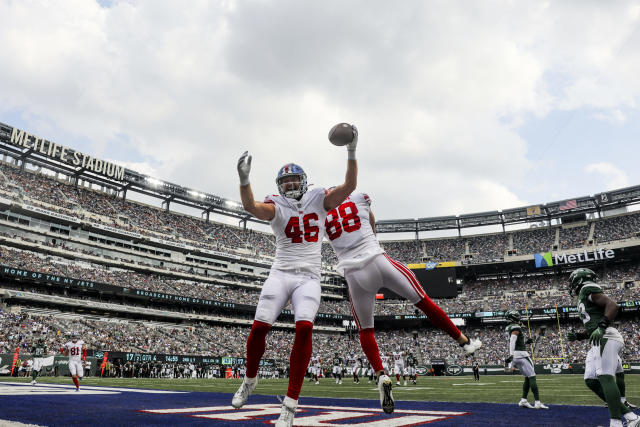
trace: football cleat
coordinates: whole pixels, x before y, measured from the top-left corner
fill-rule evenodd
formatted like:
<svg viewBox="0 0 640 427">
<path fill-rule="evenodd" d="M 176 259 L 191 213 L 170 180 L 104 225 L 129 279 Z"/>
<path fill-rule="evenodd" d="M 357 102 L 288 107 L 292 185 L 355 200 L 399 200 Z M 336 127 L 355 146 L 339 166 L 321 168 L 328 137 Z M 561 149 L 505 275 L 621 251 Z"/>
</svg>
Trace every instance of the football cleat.
<svg viewBox="0 0 640 427">
<path fill-rule="evenodd" d="M 395 405 L 392 393 L 392 381 L 388 376 L 383 374 L 379 377 L 378 381 L 378 385 L 380 396 L 380 401 L 382 409 L 385 413 L 390 414 L 394 412 Z"/>
<path fill-rule="evenodd" d="M 241 408 L 247 402 L 248 398 L 251 394 L 255 388 L 257 384 L 257 377 L 253 378 L 249 378 L 245 376 L 245 377 L 240 387 L 234 395 L 232 399 L 232 406 L 237 409 Z"/>
<path fill-rule="evenodd" d="M 535 401 L 534 409 L 550 409 L 542 403 L 543 402 L 538 401 L 536 403 Z"/>
<path fill-rule="evenodd" d="M 468 343 L 467 343 L 461 346 L 468 355 L 474 354 L 477 350 L 481 348 L 482 344 L 481 340 L 475 339 L 470 339 Z"/>
<path fill-rule="evenodd" d="M 292 399 L 286 396 L 282 403 L 281 413 L 279 419 L 275 423 L 275 427 L 292 427 L 297 407 L 297 401 Z"/>
<path fill-rule="evenodd" d="M 32 385 L 36 385 L 38 383 L 34 380 L 32 380 L 30 384 Z"/>
<path fill-rule="evenodd" d="M 523 399 L 517 404 L 521 407 L 532 409 L 534 409 L 534 406 L 530 404 L 527 400 Z"/>
<path fill-rule="evenodd" d="M 625 400 L 624 405 L 631 410 L 635 410 L 639 407 L 627 401 L 626 402 Z"/>
<path fill-rule="evenodd" d="M 627 421 L 626 427 L 640 427 L 640 417 L 639 417 L 634 420 Z"/>
</svg>

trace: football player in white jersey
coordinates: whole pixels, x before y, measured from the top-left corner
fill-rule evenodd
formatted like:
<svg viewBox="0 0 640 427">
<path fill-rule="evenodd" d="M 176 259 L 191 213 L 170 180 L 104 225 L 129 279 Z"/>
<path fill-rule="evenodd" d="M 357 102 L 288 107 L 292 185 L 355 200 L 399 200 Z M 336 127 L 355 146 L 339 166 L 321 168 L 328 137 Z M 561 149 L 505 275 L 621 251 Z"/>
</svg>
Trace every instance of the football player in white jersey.
<svg viewBox="0 0 640 427">
<path fill-rule="evenodd" d="M 371 202 L 369 196 L 363 193 L 356 193 L 351 195 L 335 209 L 328 212 L 325 222 L 326 234 L 338 259 L 338 271 L 343 274 L 347 282 L 352 312 L 360 333 L 361 347 L 379 377 L 378 384 L 382 408 L 387 413 L 392 413 L 395 408 L 391 391 L 392 382 L 386 374 L 374 335 L 374 321 L 375 295 L 380 288 L 385 287 L 406 299 L 427 315 L 431 323 L 443 330 L 459 343 L 469 355 L 482 346 L 479 340 L 470 340 L 454 325 L 444 312 L 427 295 L 413 273 L 404 265 L 385 254 L 375 235 L 375 219 L 370 207 Z"/>
<path fill-rule="evenodd" d="M 84 341 L 78 339 L 78 335 L 74 332 L 71 337 L 71 341 L 67 342 L 62 348 L 63 355 L 69 355 L 69 360 L 68 364 L 70 373 L 72 376 L 73 381 L 76 387 L 76 391 L 79 391 L 79 383 L 78 379 L 83 377 L 84 373 L 84 368 L 86 360 L 86 349 L 84 345 Z"/>
<path fill-rule="evenodd" d="M 322 364 L 322 360 L 319 354 L 316 354 L 311 360 L 312 371 L 313 379 L 314 380 L 316 385 L 320 384 L 319 383 L 319 377 L 321 376 Z"/>
<path fill-rule="evenodd" d="M 359 379 L 358 372 L 360 368 L 360 363 L 358 359 L 353 353 L 347 358 L 347 365 L 350 367 L 352 376 L 353 376 L 353 382 L 357 384 L 358 382 L 359 384 Z"/>
<path fill-rule="evenodd" d="M 353 141 L 346 145 L 348 156 L 345 182 L 330 191 L 318 187 L 307 190 L 307 176 L 300 166 L 290 163 L 283 166 L 279 171 L 275 180 L 280 194 L 267 196 L 263 202 L 256 202 L 249 181 L 251 158 L 246 151 L 240 158 L 237 167 L 240 179 L 240 192 L 243 208 L 259 220 L 269 221 L 276 239 L 276 254 L 268 277 L 263 286 L 257 307 L 253 325 L 247 341 L 247 371 L 243 383 L 232 399 L 232 405 L 237 408 L 243 407 L 257 383 L 257 371 L 259 362 L 265 350 L 265 338 L 271 327 L 286 304 L 290 300 L 295 318 L 296 330 L 293 346 L 290 356 L 290 370 L 289 385 L 277 426 L 292 426 L 298 398 L 312 350 L 312 327 L 320 302 L 321 247 L 324 234 L 324 221 L 328 211 L 335 209 L 357 186 L 357 163 L 355 157 L 357 141 L 357 129 L 353 126 Z"/>
<path fill-rule="evenodd" d="M 400 376 L 403 376 L 404 385 L 407 385 L 406 377 L 405 364 L 405 360 L 404 358 L 406 354 L 401 348 L 397 348 L 395 352 L 392 353 L 394 362 L 394 368 L 393 372 L 396 376 L 397 381 L 397 385 L 400 385 Z"/>
</svg>

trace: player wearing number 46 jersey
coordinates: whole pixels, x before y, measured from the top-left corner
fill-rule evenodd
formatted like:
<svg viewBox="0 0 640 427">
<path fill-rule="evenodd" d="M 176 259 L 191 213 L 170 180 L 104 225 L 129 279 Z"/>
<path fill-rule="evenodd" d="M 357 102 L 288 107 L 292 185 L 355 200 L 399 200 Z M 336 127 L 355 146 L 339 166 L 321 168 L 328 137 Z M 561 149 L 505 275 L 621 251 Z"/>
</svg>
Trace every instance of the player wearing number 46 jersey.
<svg viewBox="0 0 640 427">
<path fill-rule="evenodd" d="M 79 340 L 76 333 L 72 333 L 71 341 L 67 342 L 62 348 L 61 350 L 64 354 L 69 356 L 69 370 L 76 388 L 76 391 L 79 391 L 79 381 L 84 375 L 84 367 L 86 360 L 86 349 L 84 345 L 84 341 Z"/>
<path fill-rule="evenodd" d="M 348 154 L 347 171 L 344 183 L 330 191 L 318 188 L 308 190 L 306 173 L 299 166 L 291 163 L 283 166 L 279 171 L 275 180 L 280 194 L 269 196 L 262 202 L 255 202 L 249 180 L 249 174 L 251 166 L 251 156 L 246 152 L 240 157 L 237 168 L 240 178 L 240 193 L 244 209 L 257 218 L 269 222 L 276 238 L 276 255 L 268 277 L 263 286 L 257 306 L 254 322 L 247 341 L 246 374 L 242 384 L 232 399 L 232 405 L 236 408 L 242 407 L 257 384 L 257 372 L 260 360 L 265 350 L 266 335 L 286 304 L 290 299 L 295 319 L 295 336 L 290 358 L 289 385 L 276 426 L 292 426 L 298 398 L 312 351 L 312 327 L 319 306 L 321 289 L 320 282 L 321 248 L 324 232 L 323 226 L 328 211 L 335 209 L 355 189 L 357 182 L 357 163 L 355 157 L 357 130 L 353 127 L 353 141 L 346 145 Z"/>
<path fill-rule="evenodd" d="M 433 324 L 446 332 L 463 347 L 468 354 L 472 354 L 482 346 L 479 340 L 471 340 L 461 333 L 441 309 L 429 298 L 412 272 L 405 266 L 386 255 L 375 237 L 375 219 L 370 207 L 371 201 L 367 194 L 357 193 L 351 195 L 335 209 L 328 212 L 325 223 L 327 236 L 339 260 L 338 271 L 343 274 L 347 282 L 351 307 L 360 335 L 361 346 L 377 375 L 382 409 L 387 413 L 393 413 L 394 403 L 391 390 L 392 382 L 385 373 L 374 334 L 374 318 L 375 296 L 380 288 L 385 287 L 408 300 L 425 313 Z"/>
</svg>

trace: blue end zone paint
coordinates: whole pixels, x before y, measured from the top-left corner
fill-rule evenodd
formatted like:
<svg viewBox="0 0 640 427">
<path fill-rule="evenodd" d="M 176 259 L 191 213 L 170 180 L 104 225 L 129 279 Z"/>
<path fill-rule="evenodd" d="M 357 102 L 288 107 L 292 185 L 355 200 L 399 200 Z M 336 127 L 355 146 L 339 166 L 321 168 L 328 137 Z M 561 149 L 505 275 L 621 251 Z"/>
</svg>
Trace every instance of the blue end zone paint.
<svg viewBox="0 0 640 427">
<path fill-rule="evenodd" d="M 193 416 L 210 414 L 211 412 L 172 414 L 145 413 L 140 410 L 196 408 L 201 407 L 228 406 L 228 410 L 218 411 L 217 414 L 232 413 L 237 414 L 242 411 L 234 411 L 230 406 L 231 394 L 199 392 L 189 392 L 165 394 L 154 394 L 122 390 L 114 394 L 83 394 L 82 390 L 78 393 L 62 394 L 15 395 L 10 387 L 20 387 L 24 390 L 25 385 L 3 383 L 2 387 L 7 391 L 0 398 L 0 419 L 50 426 L 91 425 L 126 426 L 195 425 L 238 426 L 245 425 L 262 426 L 277 418 L 277 413 L 245 421 L 226 421 L 218 419 L 201 419 Z M 443 420 L 435 420 L 429 426 L 500 426 L 507 425 L 530 426 L 587 426 L 608 425 L 608 412 L 605 407 L 550 405 L 550 410 L 536 410 L 520 408 L 515 404 L 464 403 L 398 401 L 396 407 L 398 415 L 404 410 L 437 411 L 452 411 L 466 413 Z M 373 400 L 314 398 L 302 398 L 298 404 L 327 407 L 373 408 L 376 412 L 342 421 L 333 421 L 333 425 L 343 425 L 384 420 L 390 418 L 379 410 L 379 403 Z M 260 405 L 265 404 L 272 408 L 280 404 L 274 396 L 250 396 L 248 404 Z M 300 417 L 327 413 L 317 408 L 305 408 Z M 97 391 L 106 390 L 110 388 L 90 387 Z M 35 387 L 46 389 L 46 384 Z"/>
</svg>

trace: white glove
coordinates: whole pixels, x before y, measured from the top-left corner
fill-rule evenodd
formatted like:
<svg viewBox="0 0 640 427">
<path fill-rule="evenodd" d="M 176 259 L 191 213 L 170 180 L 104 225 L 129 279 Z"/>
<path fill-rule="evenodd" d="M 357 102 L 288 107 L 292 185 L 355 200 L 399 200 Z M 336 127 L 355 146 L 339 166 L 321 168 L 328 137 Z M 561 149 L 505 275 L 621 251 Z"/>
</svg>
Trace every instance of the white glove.
<svg viewBox="0 0 640 427">
<path fill-rule="evenodd" d="M 356 126 L 352 124 L 351 126 L 353 131 L 353 141 L 346 145 L 348 153 L 348 159 L 351 160 L 355 160 L 355 153 L 358 140 L 358 131 Z"/>
<path fill-rule="evenodd" d="M 238 161 L 237 168 L 240 180 L 240 185 L 245 186 L 249 185 L 249 175 L 251 167 L 252 156 L 248 155 L 248 151 L 245 151 L 241 156 Z"/>
<path fill-rule="evenodd" d="M 470 355 L 475 353 L 482 345 L 481 341 L 477 339 L 470 339 L 468 343 L 467 343 L 461 346 L 467 354 Z"/>
</svg>

